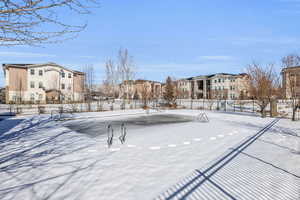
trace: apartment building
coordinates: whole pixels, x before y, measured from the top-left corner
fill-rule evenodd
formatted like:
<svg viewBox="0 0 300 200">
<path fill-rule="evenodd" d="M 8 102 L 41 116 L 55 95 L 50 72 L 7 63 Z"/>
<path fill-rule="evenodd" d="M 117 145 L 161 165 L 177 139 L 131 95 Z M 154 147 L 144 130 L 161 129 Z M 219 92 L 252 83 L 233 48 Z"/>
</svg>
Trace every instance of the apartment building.
<svg viewBox="0 0 300 200">
<path fill-rule="evenodd" d="M 47 63 L 43 64 L 3 64 L 3 68 L 4 72 L 6 88 L 6 103 L 11 102 L 26 102 L 45 103 L 56 102 L 79 101 L 83 101 L 84 97 L 84 83 L 85 75 L 84 73 L 66 68 L 55 63 Z"/>
<path fill-rule="evenodd" d="M 300 66 L 294 66 L 296 67 L 292 67 L 284 68 L 281 73 L 282 77 L 282 84 L 285 98 L 300 98 Z"/>
<path fill-rule="evenodd" d="M 161 98 L 162 96 L 162 84 L 156 81 L 144 80 L 141 79 L 137 80 L 132 80 L 124 81 L 124 82 L 120 84 L 119 98 L 133 99 L 136 98 L 141 99 L 144 97 L 142 96 L 147 96 L 147 98 Z"/>
<path fill-rule="evenodd" d="M 243 99 L 247 97 L 248 95 L 248 84 L 247 86 L 248 75 L 243 73 L 244 74 L 232 74 L 221 73 L 213 75 L 210 79 L 211 81 L 211 98 L 224 99 Z"/>
<path fill-rule="evenodd" d="M 247 74 L 236 74 L 220 73 L 216 73 L 218 74 L 205 75 L 187 78 L 188 79 L 181 79 L 177 84 L 180 91 L 184 91 L 184 98 L 189 97 L 189 98 L 198 99 L 235 99 L 246 98 L 248 95 L 248 89 L 247 82 L 248 78 Z"/>
<path fill-rule="evenodd" d="M 192 88 L 191 84 L 192 86 L 190 79 L 179 79 L 181 80 L 177 80 L 176 83 L 178 90 L 179 91 L 178 98 L 184 99 L 191 98 L 192 94 Z"/>
</svg>

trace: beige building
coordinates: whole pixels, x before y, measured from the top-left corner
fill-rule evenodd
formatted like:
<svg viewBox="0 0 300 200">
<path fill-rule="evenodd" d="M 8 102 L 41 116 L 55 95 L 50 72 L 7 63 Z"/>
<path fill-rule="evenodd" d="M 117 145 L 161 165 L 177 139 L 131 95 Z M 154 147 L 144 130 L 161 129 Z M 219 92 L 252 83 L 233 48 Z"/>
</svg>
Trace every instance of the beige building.
<svg viewBox="0 0 300 200">
<path fill-rule="evenodd" d="M 179 94 L 178 93 L 178 98 L 184 99 L 191 98 L 192 95 L 191 82 L 189 79 L 181 79 L 176 81 L 177 87 Z"/>
<path fill-rule="evenodd" d="M 177 82 L 177 85 L 182 94 L 183 98 L 204 99 L 235 99 L 246 98 L 248 95 L 247 83 L 248 81 L 248 74 L 237 74 L 217 73 L 217 74 L 198 76 L 185 79 L 182 79 Z"/>
<path fill-rule="evenodd" d="M 133 99 L 135 98 L 142 99 L 145 97 L 148 99 L 152 98 L 153 99 L 157 99 L 162 97 L 162 84 L 156 81 L 144 80 L 138 79 L 140 80 L 133 80 L 125 81 L 121 84 L 120 85 L 120 89 L 119 98 Z"/>
<path fill-rule="evenodd" d="M 285 98 L 300 98 L 300 66 L 295 66 L 297 67 L 292 67 L 284 68 L 282 71 L 282 84 Z"/>
<path fill-rule="evenodd" d="M 243 73 L 244 74 L 233 74 L 219 73 L 221 74 L 216 74 L 211 77 L 210 76 L 211 84 L 211 98 L 224 99 L 244 99 L 248 97 L 248 75 Z"/>
<path fill-rule="evenodd" d="M 47 63 L 43 64 L 3 64 L 3 68 L 4 72 L 6 88 L 6 103 L 11 102 L 31 102 L 40 103 L 53 102 L 82 101 L 84 98 L 84 84 L 85 74 L 81 72 L 75 71 L 64 67 L 54 63 Z"/>
</svg>

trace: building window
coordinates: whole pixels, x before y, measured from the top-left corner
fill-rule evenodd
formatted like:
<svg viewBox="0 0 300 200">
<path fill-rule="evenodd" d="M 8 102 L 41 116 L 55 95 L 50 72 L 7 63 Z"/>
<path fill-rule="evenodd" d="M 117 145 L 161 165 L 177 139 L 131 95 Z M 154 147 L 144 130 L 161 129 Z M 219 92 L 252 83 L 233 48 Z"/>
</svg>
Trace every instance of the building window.
<svg viewBox="0 0 300 200">
<path fill-rule="evenodd" d="M 222 80 L 223 84 L 225 80 L 223 78 Z"/>
<path fill-rule="evenodd" d="M 219 84 L 221 81 L 221 79 L 218 79 Z"/>
<path fill-rule="evenodd" d="M 43 74 L 43 70 L 39 70 L 39 76 L 42 76 Z"/>
<path fill-rule="evenodd" d="M 65 89 L 65 84 L 61 84 L 61 89 Z"/>
<path fill-rule="evenodd" d="M 35 70 L 33 69 L 31 69 L 30 72 L 31 75 L 34 75 L 35 74 Z"/>
<path fill-rule="evenodd" d="M 299 87 L 300 85 L 300 74 L 297 74 L 296 77 L 296 87 Z"/>
<path fill-rule="evenodd" d="M 33 92 L 30 96 L 30 100 L 33 101 L 35 100 L 35 97 Z"/>
<path fill-rule="evenodd" d="M 71 90 L 71 84 L 68 85 L 68 90 Z"/>
<path fill-rule="evenodd" d="M 68 72 L 68 78 L 71 78 L 72 77 L 70 72 L 69 74 Z"/>
<path fill-rule="evenodd" d="M 63 71 L 61 74 L 62 78 L 65 78 L 65 73 Z"/>
<path fill-rule="evenodd" d="M 217 83 L 217 80 L 213 81 L 216 83 Z"/>
<path fill-rule="evenodd" d="M 42 94 L 39 94 L 38 98 L 40 99 L 38 100 L 42 100 L 43 96 Z"/>
<path fill-rule="evenodd" d="M 35 85 L 33 81 L 31 81 L 30 84 L 30 88 L 35 88 Z"/>
<path fill-rule="evenodd" d="M 41 82 L 39 82 L 39 88 L 43 88 L 43 83 Z"/>
</svg>

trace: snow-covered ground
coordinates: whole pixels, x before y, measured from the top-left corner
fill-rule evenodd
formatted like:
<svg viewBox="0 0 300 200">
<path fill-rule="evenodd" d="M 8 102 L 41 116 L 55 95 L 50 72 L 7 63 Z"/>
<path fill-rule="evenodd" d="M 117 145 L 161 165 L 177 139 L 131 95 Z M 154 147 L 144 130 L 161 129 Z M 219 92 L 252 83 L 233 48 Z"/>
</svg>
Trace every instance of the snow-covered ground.
<svg viewBox="0 0 300 200">
<path fill-rule="evenodd" d="M 282 119 L 269 130 L 244 149 L 238 149 L 234 152 L 237 156 L 215 168 L 213 164 L 222 159 L 241 144 L 274 120 L 270 118 L 262 118 L 241 113 L 234 113 L 206 112 L 210 120 L 210 123 L 202 123 L 191 120 L 201 111 L 184 110 L 164 111 L 163 113 L 153 112 L 148 115 L 143 110 L 131 110 L 96 113 L 82 113 L 71 116 L 75 120 L 65 121 L 59 121 L 51 120 L 49 115 L 16 117 L 0 121 L 0 199 L 102 199 L 106 200 L 115 199 L 179 199 L 183 197 L 190 199 L 300 199 L 300 123 Z M 147 116 L 182 116 L 188 121 L 177 123 L 154 123 L 147 121 Z M 111 148 L 107 148 L 105 130 L 109 123 L 113 123 L 115 138 Z M 126 143 L 122 145 L 118 139 L 120 132 L 120 124 L 124 121 L 128 123 Z M 133 123 L 133 119 L 146 119 L 146 122 Z"/>
</svg>

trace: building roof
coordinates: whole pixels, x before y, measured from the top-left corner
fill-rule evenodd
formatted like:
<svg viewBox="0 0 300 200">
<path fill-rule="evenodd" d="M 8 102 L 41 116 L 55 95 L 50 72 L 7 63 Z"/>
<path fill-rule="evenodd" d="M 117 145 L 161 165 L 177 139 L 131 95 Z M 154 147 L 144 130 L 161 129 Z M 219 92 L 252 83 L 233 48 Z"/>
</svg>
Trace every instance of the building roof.
<svg viewBox="0 0 300 200">
<path fill-rule="evenodd" d="M 236 74 L 226 73 L 214 73 L 216 74 L 202 75 L 191 77 L 183 79 L 186 80 L 193 80 L 199 78 L 210 78 L 216 76 L 225 76 L 223 75 L 228 76 L 245 76 L 249 74 L 243 73 Z"/>
<path fill-rule="evenodd" d="M 300 71 L 300 66 L 294 66 L 292 67 L 287 67 L 282 69 L 282 72 L 289 70 L 295 70 L 299 69 Z"/>
<path fill-rule="evenodd" d="M 147 82 L 154 83 L 158 83 L 162 84 L 160 82 L 151 80 L 142 79 L 138 79 L 134 81 L 136 82 L 134 83 L 142 83 Z"/>
<path fill-rule="evenodd" d="M 47 66 L 54 66 L 59 67 L 65 70 L 70 71 L 74 73 L 80 74 L 84 74 L 84 73 L 79 71 L 73 70 L 67 68 L 52 62 L 47 62 L 49 63 L 33 64 L 20 64 L 6 63 L 2 64 L 3 70 L 9 67 L 19 68 L 23 68 L 25 69 L 38 67 Z"/>
</svg>

